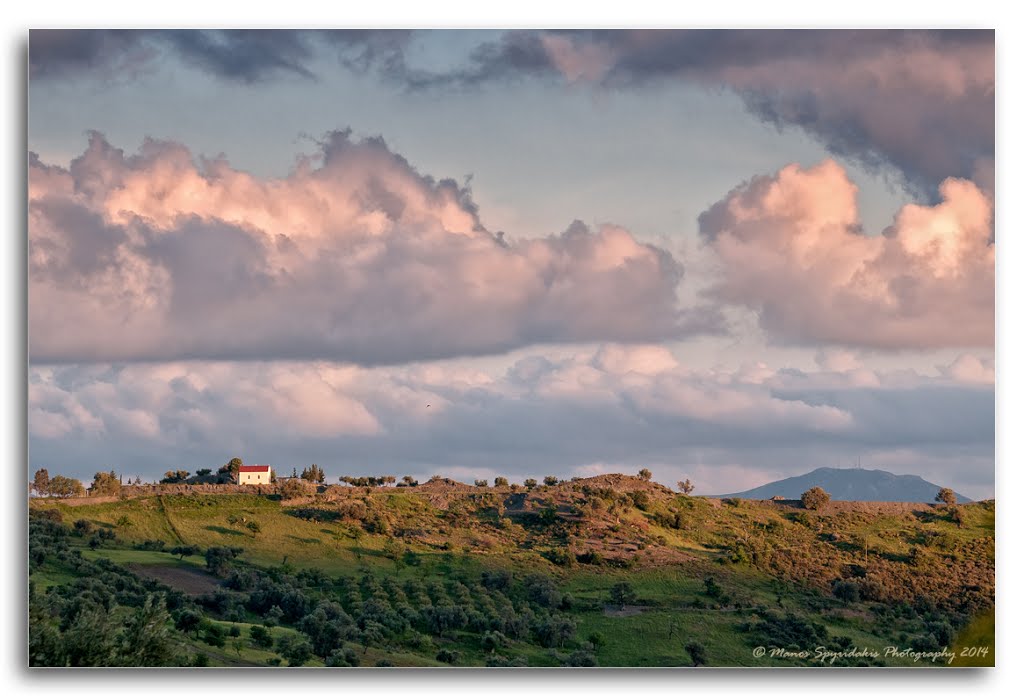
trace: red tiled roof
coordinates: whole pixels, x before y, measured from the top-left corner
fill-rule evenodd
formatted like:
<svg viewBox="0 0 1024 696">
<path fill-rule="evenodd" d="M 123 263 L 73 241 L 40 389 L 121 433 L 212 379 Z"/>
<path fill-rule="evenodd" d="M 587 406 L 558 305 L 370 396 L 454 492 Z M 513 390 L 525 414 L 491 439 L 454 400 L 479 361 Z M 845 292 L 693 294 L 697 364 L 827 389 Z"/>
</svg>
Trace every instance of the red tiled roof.
<svg viewBox="0 0 1024 696">
<path fill-rule="evenodd" d="M 239 472 L 270 472 L 270 465 L 254 466 L 248 466 L 244 465 L 239 467 Z"/>
</svg>

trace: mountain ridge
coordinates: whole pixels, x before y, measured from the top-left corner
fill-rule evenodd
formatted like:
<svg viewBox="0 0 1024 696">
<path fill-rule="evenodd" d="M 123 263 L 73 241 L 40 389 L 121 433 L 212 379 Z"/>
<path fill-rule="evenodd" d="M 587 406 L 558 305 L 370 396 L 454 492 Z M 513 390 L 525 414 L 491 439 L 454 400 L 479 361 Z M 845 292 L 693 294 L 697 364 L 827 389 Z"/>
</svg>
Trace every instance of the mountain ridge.
<svg viewBox="0 0 1024 696">
<path fill-rule="evenodd" d="M 935 502 L 935 496 L 942 487 L 916 475 L 906 474 L 897 474 L 877 469 L 841 469 L 826 467 L 820 467 L 808 473 L 771 482 L 742 492 L 709 496 L 719 498 L 756 498 L 763 499 L 778 496 L 788 499 L 796 499 L 808 489 L 817 486 L 822 488 L 831 495 L 833 500 L 876 502 Z M 974 502 L 957 492 L 957 503 Z"/>
</svg>

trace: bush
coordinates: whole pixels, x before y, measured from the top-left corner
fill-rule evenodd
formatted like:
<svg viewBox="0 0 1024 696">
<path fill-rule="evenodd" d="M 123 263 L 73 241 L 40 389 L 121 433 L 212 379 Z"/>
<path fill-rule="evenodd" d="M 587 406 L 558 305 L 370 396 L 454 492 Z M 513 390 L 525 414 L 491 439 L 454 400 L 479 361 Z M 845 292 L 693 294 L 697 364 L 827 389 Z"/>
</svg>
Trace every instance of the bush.
<svg viewBox="0 0 1024 696">
<path fill-rule="evenodd" d="M 236 547 L 209 547 L 205 553 L 205 558 L 208 570 L 212 573 L 219 576 L 225 576 L 229 567 L 230 561 L 242 553 L 244 549 Z"/>
<path fill-rule="evenodd" d="M 637 598 L 636 592 L 630 583 L 623 581 L 613 585 L 610 591 L 610 599 L 612 604 L 622 607 L 635 602 Z"/>
<path fill-rule="evenodd" d="M 203 618 L 201 614 L 195 611 L 189 610 L 183 610 L 177 617 L 175 623 L 175 627 L 180 631 L 184 633 L 189 633 L 197 631 L 201 626 L 203 622 Z"/>
<path fill-rule="evenodd" d="M 758 645 L 783 648 L 794 646 L 804 647 L 817 645 L 828 639 L 828 632 L 824 625 L 803 619 L 792 614 L 781 616 L 770 613 L 765 613 L 761 621 L 747 627 L 754 633 L 751 641 Z"/>
<path fill-rule="evenodd" d="M 453 664 L 457 662 L 460 656 L 460 652 L 447 649 L 442 649 L 437 653 L 436 658 L 437 661 L 449 664 Z"/>
<path fill-rule="evenodd" d="M 288 660 L 288 667 L 297 667 L 301 666 L 313 656 L 313 651 L 309 640 L 304 637 L 292 636 L 284 636 L 279 642 L 278 651 L 284 659 Z"/>
<path fill-rule="evenodd" d="M 717 599 L 721 598 L 723 593 L 721 587 L 713 577 L 707 576 L 704 581 L 705 587 L 705 592 L 707 596 L 713 599 Z"/>
<path fill-rule="evenodd" d="M 223 647 L 226 643 L 225 631 L 219 624 L 212 624 L 207 625 L 203 640 L 208 644 L 217 647 Z"/>
<path fill-rule="evenodd" d="M 250 628 L 250 637 L 254 647 L 268 650 L 273 647 L 273 637 L 268 629 L 262 626 L 255 625 Z"/>
<path fill-rule="evenodd" d="M 596 656 L 592 652 L 584 650 L 577 650 L 568 656 L 564 663 L 567 667 L 598 667 L 598 662 Z"/>
<path fill-rule="evenodd" d="M 298 479 L 289 479 L 280 484 L 278 490 L 281 498 L 287 500 L 312 495 L 313 491 L 313 485 Z"/>
<path fill-rule="evenodd" d="M 169 548 L 167 551 L 170 554 L 179 556 L 180 560 L 187 556 L 191 556 L 199 553 L 201 549 L 197 546 L 193 545 L 182 545 Z"/>
<path fill-rule="evenodd" d="M 858 602 L 860 599 L 860 587 L 858 583 L 853 581 L 839 581 L 834 583 L 832 590 L 834 596 L 844 602 L 849 603 Z"/>
<path fill-rule="evenodd" d="M 693 666 L 696 667 L 701 666 L 706 664 L 706 649 L 702 644 L 695 642 L 686 643 L 685 650 L 690 656 Z"/>
<path fill-rule="evenodd" d="M 145 540 L 135 545 L 135 548 L 139 550 L 150 551 L 163 551 L 166 543 L 162 540 Z"/>
<path fill-rule="evenodd" d="M 359 655 L 351 648 L 335 649 L 326 659 L 324 664 L 328 667 L 358 667 L 360 663 Z"/>
<path fill-rule="evenodd" d="M 819 487 L 813 487 L 801 495 L 801 502 L 804 508 L 812 510 L 819 510 L 824 508 L 831 500 L 831 495 Z"/>
<path fill-rule="evenodd" d="M 647 511 L 650 504 L 650 499 L 646 492 L 642 491 L 632 491 L 629 495 L 635 507 L 642 511 Z"/>
</svg>

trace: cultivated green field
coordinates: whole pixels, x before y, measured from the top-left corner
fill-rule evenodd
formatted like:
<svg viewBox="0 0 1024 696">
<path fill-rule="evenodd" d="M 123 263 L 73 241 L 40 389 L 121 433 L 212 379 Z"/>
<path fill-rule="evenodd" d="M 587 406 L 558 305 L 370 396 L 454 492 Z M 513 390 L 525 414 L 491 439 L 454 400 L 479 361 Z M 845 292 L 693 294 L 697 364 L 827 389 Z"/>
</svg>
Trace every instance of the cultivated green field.
<svg viewBox="0 0 1024 696">
<path fill-rule="evenodd" d="M 822 647 L 837 653 L 894 646 L 922 652 L 994 643 L 993 595 L 994 503 L 960 505 L 959 522 L 938 506 L 834 503 L 818 513 L 779 503 L 688 498 L 628 477 L 603 477 L 525 492 L 447 484 L 405 489 L 323 488 L 297 499 L 247 494 L 154 495 L 102 503 L 32 500 L 32 513 L 59 516 L 62 531 L 41 532 L 31 571 L 33 590 L 57 631 L 74 631 L 72 599 L 57 599 L 64 588 L 99 575 L 116 584 L 111 567 L 141 579 L 148 593 L 169 589 L 167 626 L 186 625 L 189 610 L 202 617 L 202 629 L 171 629 L 167 648 L 179 663 L 221 665 L 298 664 L 306 641 L 315 651 L 300 663 L 310 667 L 345 660 L 364 666 L 512 665 L 689 666 L 811 666 L 822 662 L 800 652 Z M 931 665 L 929 659 L 840 657 L 838 665 Z M 265 622 L 268 605 L 285 614 L 269 627 L 272 645 L 256 646 L 249 631 Z M 235 549 L 225 565 L 213 567 L 207 552 L 222 546 Z M 757 656 L 759 646 L 788 650 L 786 657 Z M 621 582 L 629 586 L 626 599 L 612 599 L 612 588 Z M 111 601 L 133 607 L 131 598 L 116 596 Z M 191 554 L 171 551 L 176 547 L 194 547 Z"/>
</svg>

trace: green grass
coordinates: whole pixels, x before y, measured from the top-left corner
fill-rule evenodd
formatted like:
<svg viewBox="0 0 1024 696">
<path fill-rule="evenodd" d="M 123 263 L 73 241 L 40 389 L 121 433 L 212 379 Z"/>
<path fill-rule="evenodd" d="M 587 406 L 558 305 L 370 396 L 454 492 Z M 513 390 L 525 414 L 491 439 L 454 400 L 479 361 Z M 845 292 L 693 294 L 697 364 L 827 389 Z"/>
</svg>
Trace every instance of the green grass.
<svg viewBox="0 0 1024 696">
<path fill-rule="evenodd" d="M 200 568 L 205 567 L 205 562 L 202 556 L 187 556 L 183 559 L 163 551 L 149 551 L 126 548 L 102 548 L 93 549 L 85 547 L 81 549 L 83 557 L 92 560 L 99 558 L 105 558 L 119 564 L 130 564 Z"/>
<path fill-rule="evenodd" d="M 940 581 L 954 562 L 977 575 L 991 566 L 994 534 L 994 503 L 963 505 L 964 525 L 956 526 L 945 510 L 887 513 L 852 511 L 824 515 L 753 500 L 728 505 L 684 496 L 653 498 L 647 511 L 619 507 L 609 541 L 644 545 L 639 555 L 646 558 L 661 545 L 677 554 L 672 562 L 623 569 L 611 565 L 559 567 L 544 558 L 540 552 L 563 547 L 573 535 L 549 534 L 526 515 L 502 530 L 492 508 L 482 505 L 453 526 L 446 512 L 432 507 L 425 497 L 391 490 L 352 494 L 374 514 L 384 515 L 393 527 L 426 529 L 432 539 L 366 533 L 355 520 L 314 521 L 296 516 L 293 508 L 263 496 L 234 494 L 163 496 L 77 506 L 33 500 L 32 508 L 57 508 L 68 525 L 82 518 L 117 533 L 117 541 L 89 550 L 83 537 L 70 538 L 87 559 L 105 558 L 119 564 L 205 568 L 202 554 L 181 560 L 165 552 L 136 550 L 130 546 L 146 540 L 162 540 L 166 545 L 235 546 L 244 549 L 240 562 L 266 567 L 318 568 L 331 576 L 355 576 L 364 571 L 395 577 L 477 578 L 483 569 L 506 568 L 521 576 L 530 572 L 551 573 L 576 601 L 570 615 L 578 622 L 577 642 L 556 651 L 521 642 L 499 652 L 507 657 L 524 657 L 534 666 L 559 665 L 559 656 L 578 648 L 594 632 L 602 635 L 606 644 L 596 652 L 601 666 L 675 666 L 691 664 L 684 647 L 691 639 L 705 645 L 709 665 L 750 666 L 787 665 L 792 662 L 754 657 L 752 638 L 740 628 L 761 607 L 826 623 L 831 637 L 847 637 L 853 646 L 880 649 L 894 640 L 863 605 L 849 608 L 828 597 L 829 585 L 849 564 L 862 564 L 873 573 L 929 573 Z M 422 654 L 350 644 L 367 667 L 385 658 L 397 666 L 436 666 L 435 652 L 444 646 L 461 652 L 460 664 L 482 664 L 487 658 L 477 634 L 453 633 Z M 212 665 L 263 665 L 276 654 L 250 645 L 247 624 L 241 624 L 243 636 L 218 649 L 193 639 L 190 645 L 208 655 Z M 620 581 L 630 582 L 644 611 L 632 616 L 605 616 L 611 586 Z M 994 616 L 976 618 L 957 638 L 958 648 L 994 642 Z M 38 591 L 74 580 L 74 573 L 49 561 L 31 574 Z M 779 570 L 750 562 L 728 562 L 737 547 L 755 549 L 793 565 Z M 713 576 L 728 599 L 720 608 L 705 593 L 704 578 Z M 420 564 L 407 565 L 384 556 L 389 542 L 401 555 L 411 549 Z M 658 525 L 656 516 L 681 512 L 680 530 Z M 908 559 L 912 547 L 923 559 L 914 571 Z M 256 520 L 261 528 L 257 535 L 245 529 L 245 522 Z M 886 664 L 913 665 L 909 660 L 890 659 Z M 328 501 L 314 506 L 335 511 Z M 295 629 L 274 628 L 280 636 Z M 707 608 L 693 608 L 694 599 Z"/>
<path fill-rule="evenodd" d="M 962 667 L 995 667 L 995 611 L 989 611 L 973 620 L 957 637 L 954 643 L 953 650 L 957 656 L 952 665 Z M 983 654 L 978 654 L 987 649 Z"/>
<path fill-rule="evenodd" d="M 32 572 L 31 578 L 37 592 L 44 592 L 48 587 L 70 583 L 76 579 L 77 575 L 70 569 L 54 561 L 48 560 L 44 565 Z"/>
</svg>

